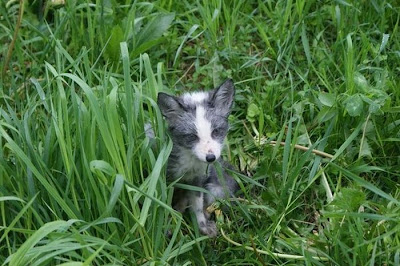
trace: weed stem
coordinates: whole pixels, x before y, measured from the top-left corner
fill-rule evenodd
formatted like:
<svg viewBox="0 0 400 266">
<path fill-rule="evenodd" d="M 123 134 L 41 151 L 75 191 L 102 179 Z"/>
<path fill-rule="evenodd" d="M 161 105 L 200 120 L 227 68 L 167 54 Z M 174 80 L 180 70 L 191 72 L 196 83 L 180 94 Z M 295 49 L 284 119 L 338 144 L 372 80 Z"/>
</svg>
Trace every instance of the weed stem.
<svg viewBox="0 0 400 266">
<path fill-rule="evenodd" d="M 298 255 L 294 255 L 288 254 L 278 253 L 262 250 L 252 247 L 244 245 L 240 243 L 236 242 L 228 237 L 225 233 L 223 229 L 221 227 L 220 231 L 223 237 L 230 243 L 237 246 L 242 247 L 246 249 L 251 251 L 255 251 L 262 254 L 267 255 L 274 256 L 279 258 L 290 259 L 304 260 L 305 258 L 305 256 Z M 313 256 L 312 258 L 316 260 L 323 261 L 328 261 L 328 258 L 326 257 L 319 257 Z"/>
<path fill-rule="evenodd" d="M 14 31 L 13 39 L 12 40 L 9 47 L 4 63 L 3 67 L 2 76 L 3 80 L 5 77 L 5 75 L 7 71 L 9 62 L 11 58 L 13 49 L 14 49 L 15 43 L 18 36 L 18 32 L 21 25 L 22 18 L 24 11 L 24 0 L 20 0 L 19 3 L 20 3 L 20 7 L 16 25 Z"/>
<path fill-rule="evenodd" d="M 313 148 L 312 153 L 313 153 L 320 156 L 332 159 L 334 156 L 325 152 L 314 149 Z M 310 149 L 306 147 L 296 144 L 295 143 L 295 148 L 300 150 L 307 151 Z M 272 141 L 271 140 L 270 145 L 274 146 L 278 144 L 280 144 L 282 146 L 286 145 L 285 144 L 285 142 L 279 142 L 279 143 L 276 141 Z"/>
</svg>

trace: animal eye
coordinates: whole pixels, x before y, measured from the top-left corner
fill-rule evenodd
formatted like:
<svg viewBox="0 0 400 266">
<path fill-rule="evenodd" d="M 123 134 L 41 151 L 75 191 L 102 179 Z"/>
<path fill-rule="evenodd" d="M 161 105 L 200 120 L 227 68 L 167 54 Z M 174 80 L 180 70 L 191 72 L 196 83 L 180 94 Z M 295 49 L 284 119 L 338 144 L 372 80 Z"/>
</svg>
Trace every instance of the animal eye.
<svg viewBox="0 0 400 266">
<path fill-rule="evenodd" d="M 223 134 L 223 130 L 221 128 L 217 128 L 213 130 L 212 133 L 212 137 L 214 138 L 219 137 Z"/>
<path fill-rule="evenodd" d="M 194 142 L 198 140 L 198 136 L 195 134 L 187 134 L 185 137 L 188 142 Z"/>
</svg>

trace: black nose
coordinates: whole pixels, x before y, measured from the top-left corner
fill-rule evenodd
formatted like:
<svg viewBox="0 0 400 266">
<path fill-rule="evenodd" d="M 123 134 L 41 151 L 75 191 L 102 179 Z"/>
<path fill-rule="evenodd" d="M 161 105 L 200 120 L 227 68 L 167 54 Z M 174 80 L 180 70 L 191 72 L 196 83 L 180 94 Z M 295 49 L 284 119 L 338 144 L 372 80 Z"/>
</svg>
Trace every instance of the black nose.
<svg viewBox="0 0 400 266">
<path fill-rule="evenodd" d="M 215 161 L 216 158 L 214 154 L 207 154 L 206 156 L 206 160 L 207 162 L 211 162 Z"/>
</svg>

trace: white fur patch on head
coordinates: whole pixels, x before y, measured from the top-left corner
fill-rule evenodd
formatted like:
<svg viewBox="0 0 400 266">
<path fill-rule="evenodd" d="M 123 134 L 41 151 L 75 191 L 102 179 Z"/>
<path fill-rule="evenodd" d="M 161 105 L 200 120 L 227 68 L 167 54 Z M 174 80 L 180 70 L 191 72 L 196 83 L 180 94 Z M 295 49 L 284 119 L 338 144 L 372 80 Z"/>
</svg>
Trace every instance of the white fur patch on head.
<svg viewBox="0 0 400 266">
<path fill-rule="evenodd" d="M 184 102 L 188 104 L 197 104 L 203 102 L 208 97 L 208 93 L 204 92 L 193 92 L 191 93 L 187 93 L 183 95 L 182 96 Z"/>
<path fill-rule="evenodd" d="M 197 135 L 199 139 L 198 143 L 193 147 L 193 151 L 197 158 L 202 161 L 206 162 L 206 154 L 210 154 L 214 155 L 217 160 L 221 154 L 222 144 L 212 138 L 212 129 L 211 122 L 207 120 L 206 115 L 206 111 L 204 107 L 199 104 L 196 108 L 196 114 L 195 123 L 197 131 Z"/>
</svg>

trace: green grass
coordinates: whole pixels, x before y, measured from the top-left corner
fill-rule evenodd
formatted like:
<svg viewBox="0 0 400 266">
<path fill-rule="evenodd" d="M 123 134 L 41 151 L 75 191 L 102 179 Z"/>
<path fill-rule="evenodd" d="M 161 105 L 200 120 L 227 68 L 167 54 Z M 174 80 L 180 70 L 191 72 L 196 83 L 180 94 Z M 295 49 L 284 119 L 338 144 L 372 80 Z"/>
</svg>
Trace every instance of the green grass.
<svg viewBox="0 0 400 266">
<path fill-rule="evenodd" d="M 160 265 L 215 264 L 240 265 L 398 265 L 400 261 L 400 39 L 399 31 L 400 7 L 395 1 L 301 1 L 178 1 L 131 2 L 74 0 L 59 7 L 40 8 L 40 0 L 31 5 L 26 2 L 14 48 L 9 51 L 16 30 L 20 5 L 19 1 L 1 1 L 0 6 L 0 73 L 4 73 L 0 82 L 0 261 L 4 265 Z M 215 240 L 201 236 L 191 214 L 180 215 L 170 207 L 174 187 L 165 180 L 165 167 L 172 145 L 165 131 L 165 124 L 155 103 L 157 92 L 164 91 L 173 93 L 214 87 L 227 78 L 233 78 L 236 85 L 235 105 L 230 120 L 231 127 L 224 156 L 241 172 L 234 174 L 244 192 L 236 204 L 220 203 L 228 206 L 217 218 L 221 233 Z M 146 139 L 143 126 L 149 120 L 156 132 L 156 140 Z M 317 156 L 311 149 L 327 152 L 329 156 Z M 307 151 L 296 148 L 295 144 L 311 148 Z"/>
</svg>

